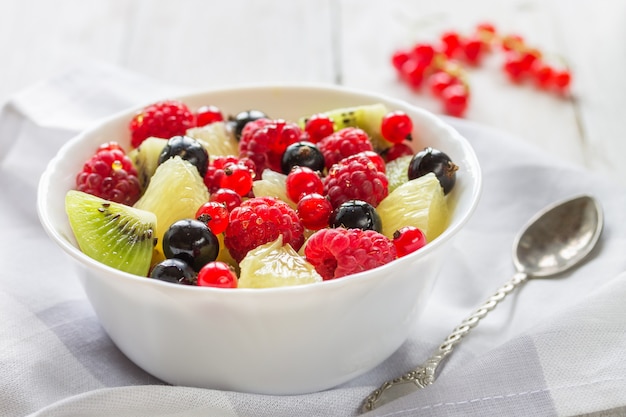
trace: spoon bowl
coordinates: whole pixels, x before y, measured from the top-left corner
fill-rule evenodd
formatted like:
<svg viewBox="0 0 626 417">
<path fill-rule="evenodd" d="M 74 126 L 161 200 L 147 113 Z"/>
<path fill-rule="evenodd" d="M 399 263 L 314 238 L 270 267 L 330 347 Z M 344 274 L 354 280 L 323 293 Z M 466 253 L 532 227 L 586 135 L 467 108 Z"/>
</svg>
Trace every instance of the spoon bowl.
<svg viewBox="0 0 626 417">
<path fill-rule="evenodd" d="M 453 331 L 425 363 L 399 377 L 384 383 L 366 398 L 362 408 L 364 413 L 403 396 L 432 384 L 437 376 L 436 372 L 445 357 L 451 353 L 456 345 L 492 310 L 511 292 L 530 278 L 546 278 L 556 276 L 576 266 L 586 258 L 597 244 L 603 228 L 603 215 L 599 204 L 592 196 L 582 195 L 555 203 L 548 206 L 532 217 L 515 239 L 513 246 L 513 260 L 516 272 L 512 278 L 457 327 Z"/>
<path fill-rule="evenodd" d="M 550 205 L 530 219 L 516 239 L 513 246 L 513 260 L 516 270 L 532 277 L 548 277 L 560 274 L 582 261 L 591 251 L 595 246 L 599 238 L 603 223 L 603 214 L 596 200 L 590 196 L 585 195 Z"/>
</svg>

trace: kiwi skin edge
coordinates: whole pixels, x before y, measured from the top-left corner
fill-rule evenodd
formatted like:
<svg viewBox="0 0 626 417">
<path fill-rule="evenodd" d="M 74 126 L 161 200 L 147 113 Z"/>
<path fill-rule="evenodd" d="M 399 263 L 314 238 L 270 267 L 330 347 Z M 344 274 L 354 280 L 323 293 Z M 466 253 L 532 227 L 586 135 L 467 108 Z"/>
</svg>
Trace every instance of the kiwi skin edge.
<svg viewBox="0 0 626 417">
<path fill-rule="evenodd" d="M 70 190 L 66 195 L 65 206 L 70 225 L 76 240 L 81 251 L 93 259 L 111 267 L 140 276 L 147 276 L 149 271 L 155 242 L 154 235 L 156 227 L 156 217 L 153 213 L 110 201 L 76 190 Z"/>
</svg>

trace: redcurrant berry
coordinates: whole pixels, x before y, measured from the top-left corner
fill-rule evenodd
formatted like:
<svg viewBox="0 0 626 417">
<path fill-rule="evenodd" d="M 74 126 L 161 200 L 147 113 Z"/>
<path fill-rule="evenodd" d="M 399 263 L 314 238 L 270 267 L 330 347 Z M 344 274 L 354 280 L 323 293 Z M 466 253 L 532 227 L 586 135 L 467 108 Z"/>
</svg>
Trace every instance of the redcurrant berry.
<svg viewBox="0 0 626 417">
<path fill-rule="evenodd" d="M 551 87 L 553 81 L 554 69 L 549 65 L 545 63 L 540 60 L 536 60 L 533 64 L 531 68 L 530 72 L 536 85 L 540 88 L 547 89 Z"/>
<path fill-rule="evenodd" d="M 297 210 L 298 216 L 304 227 L 310 230 L 317 230 L 328 227 L 329 223 L 329 219 L 333 209 L 332 205 L 328 199 L 322 195 L 317 193 L 314 193 L 303 196 L 297 204 Z"/>
<path fill-rule="evenodd" d="M 307 167 L 296 166 L 287 175 L 285 183 L 287 195 L 292 201 L 297 203 L 303 196 L 314 193 L 322 194 L 324 190 L 324 184 L 318 173 Z"/>
<path fill-rule="evenodd" d="M 392 64 L 394 68 L 398 71 L 400 71 L 403 65 L 410 59 L 411 55 L 409 51 L 402 50 L 398 50 L 393 53 L 391 59 Z"/>
<path fill-rule="evenodd" d="M 223 188 L 231 189 L 241 196 L 244 196 L 248 194 L 252 188 L 253 182 L 253 175 L 249 168 L 242 164 L 230 162 L 223 167 L 224 174 L 220 179 L 220 186 Z"/>
<path fill-rule="evenodd" d="M 384 153 L 384 158 L 386 162 L 390 162 L 400 157 L 408 155 L 413 155 L 413 149 L 405 142 L 401 143 L 395 144 L 393 146 L 387 149 Z"/>
<path fill-rule="evenodd" d="M 198 273 L 197 280 L 197 285 L 200 286 L 216 287 L 221 288 L 236 288 L 238 283 L 237 277 L 232 267 L 227 263 L 219 261 L 213 261 L 215 262 L 210 262 L 203 266 Z"/>
<path fill-rule="evenodd" d="M 435 55 L 435 49 L 432 45 L 425 43 L 419 43 L 414 46 L 412 50 L 412 54 L 413 58 L 417 60 L 421 65 L 421 66 L 426 67 L 430 65 Z"/>
<path fill-rule="evenodd" d="M 571 82 L 571 76 L 570 72 L 566 70 L 561 70 L 563 71 L 558 71 L 553 74 L 553 80 L 554 84 L 559 91 L 563 92 L 567 90 Z"/>
<path fill-rule="evenodd" d="M 425 246 L 426 240 L 424 233 L 419 228 L 412 226 L 405 226 L 394 233 L 392 241 L 396 249 L 398 257 L 403 257 Z"/>
<path fill-rule="evenodd" d="M 442 51 L 448 58 L 452 57 L 456 54 L 459 49 L 461 45 L 461 37 L 457 32 L 453 31 L 449 31 L 443 33 L 440 38 L 442 45 Z"/>
<path fill-rule="evenodd" d="M 469 92 L 465 86 L 461 84 L 453 84 L 442 91 L 442 98 L 445 112 L 450 115 L 460 117 L 464 114 L 468 106 L 469 100 Z"/>
<path fill-rule="evenodd" d="M 315 114 L 308 119 L 305 125 L 305 130 L 309 135 L 310 142 L 317 143 L 334 132 L 334 124 L 332 120 L 326 115 L 322 114 Z"/>
<path fill-rule="evenodd" d="M 464 56 L 467 62 L 473 65 L 478 65 L 482 57 L 483 41 L 477 37 L 471 37 L 466 39 L 462 43 L 462 48 Z"/>
<path fill-rule="evenodd" d="M 215 235 L 222 233 L 227 228 L 229 219 L 229 212 L 225 205 L 225 204 L 213 201 L 209 201 L 200 206 L 195 215 L 196 219 L 204 222 Z"/>
<path fill-rule="evenodd" d="M 242 197 L 233 190 L 226 188 L 221 188 L 211 194 L 209 200 L 213 202 L 218 202 L 224 204 L 230 213 L 234 208 L 235 208 L 242 204 Z"/>
<path fill-rule="evenodd" d="M 451 85 L 459 82 L 457 78 L 449 73 L 445 71 L 437 71 L 428 78 L 428 83 L 431 93 L 436 97 L 441 97 L 444 89 Z"/>
<path fill-rule="evenodd" d="M 414 59 L 410 59 L 404 63 L 401 69 L 401 78 L 408 84 L 410 88 L 414 89 L 418 89 L 421 85 L 423 80 L 426 67 L 418 61 Z"/>
<path fill-rule="evenodd" d="M 524 72 L 530 72 L 534 62 L 541 58 L 541 54 L 538 50 L 532 49 L 521 52 L 520 60 L 520 64 Z"/>
<path fill-rule="evenodd" d="M 522 62 L 522 58 L 521 54 L 515 51 L 510 51 L 506 53 L 505 60 L 503 67 L 504 71 L 512 82 L 519 83 L 523 78 L 525 74 L 524 64 Z"/>
<path fill-rule="evenodd" d="M 219 108 L 210 104 L 209 106 L 203 106 L 198 109 L 196 113 L 196 122 L 197 126 L 204 126 L 215 122 L 219 122 L 224 120 L 223 114 Z"/>
<path fill-rule="evenodd" d="M 411 140 L 411 133 L 413 129 L 413 124 L 411 119 L 404 111 L 394 111 L 386 114 L 383 118 L 381 124 L 381 134 L 386 140 L 392 143 L 400 143 L 406 140 Z"/>
</svg>

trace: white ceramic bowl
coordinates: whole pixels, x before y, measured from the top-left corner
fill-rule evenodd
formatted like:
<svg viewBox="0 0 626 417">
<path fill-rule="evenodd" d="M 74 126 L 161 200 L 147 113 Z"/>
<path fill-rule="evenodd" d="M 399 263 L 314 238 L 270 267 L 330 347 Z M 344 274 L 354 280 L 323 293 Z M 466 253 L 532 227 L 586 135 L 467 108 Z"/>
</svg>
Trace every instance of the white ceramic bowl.
<svg viewBox="0 0 626 417">
<path fill-rule="evenodd" d="M 294 120 L 301 116 L 333 108 L 382 102 L 392 109 L 401 109 L 411 116 L 415 125 L 415 150 L 421 150 L 426 144 L 443 150 L 460 166 L 455 187 L 449 197 L 453 211 L 451 224 L 444 233 L 420 251 L 373 270 L 318 284 L 270 289 L 224 289 L 178 286 L 117 271 L 87 257 L 77 247 L 64 211 L 65 192 L 73 187 L 76 174 L 97 146 L 114 139 L 127 146 L 129 142 L 128 122 L 137 108 L 117 115 L 80 134 L 64 145 L 42 175 L 38 192 L 38 210 L 41 222 L 51 238 L 76 261 L 80 281 L 103 327 L 115 343 L 132 361 L 151 374 L 171 384 L 270 394 L 298 394 L 332 388 L 370 370 L 387 358 L 406 340 L 425 304 L 452 239 L 463 227 L 477 204 L 481 188 L 481 173 L 476 156 L 468 142 L 450 126 L 432 114 L 403 102 L 379 95 L 331 86 L 310 85 L 298 86 L 277 85 L 273 86 L 250 86 L 210 91 L 179 98 L 193 108 L 208 104 L 218 105 L 227 115 L 254 108 L 264 111 L 272 117 Z"/>
</svg>

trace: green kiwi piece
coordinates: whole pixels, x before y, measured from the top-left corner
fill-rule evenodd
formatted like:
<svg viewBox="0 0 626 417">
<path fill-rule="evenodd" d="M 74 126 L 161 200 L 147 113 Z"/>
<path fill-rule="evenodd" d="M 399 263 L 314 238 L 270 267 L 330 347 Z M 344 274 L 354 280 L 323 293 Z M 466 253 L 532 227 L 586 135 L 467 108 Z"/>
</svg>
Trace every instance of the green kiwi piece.
<svg viewBox="0 0 626 417">
<path fill-rule="evenodd" d="M 339 130 L 348 127 L 357 127 L 364 130 L 370 137 L 375 150 L 382 151 L 392 146 L 392 144 L 383 138 L 381 134 L 381 125 L 383 117 L 389 112 L 388 108 L 382 103 L 375 103 L 377 104 L 361 105 L 357 106 L 332 109 L 322 113 L 332 119 L 335 125 L 335 130 Z M 308 117 L 303 117 L 298 122 L 303 129 Z"/>
<path fill-rule="evenodd" d="M 128 156 L 132 161 L 138 172 L 138 178 L 143 190 L 146 188 L 158 165 L 159 156 L 168 141 L 167 139 L 154 137 L 150 137 L 145 140 L 136 148 L 129 152 Z"/>
<path fill-rule="evenodd" d="M 81 251 L 90 257 L 108 266 L 136 275 L 147 276 L 149 270 L 155 244 L 156 215 L 150 212 L 110 201 L 76 190 L 71 190 L 66 193 L 65 204 L 66 212 L 74 235 Z"/>
</svg>

